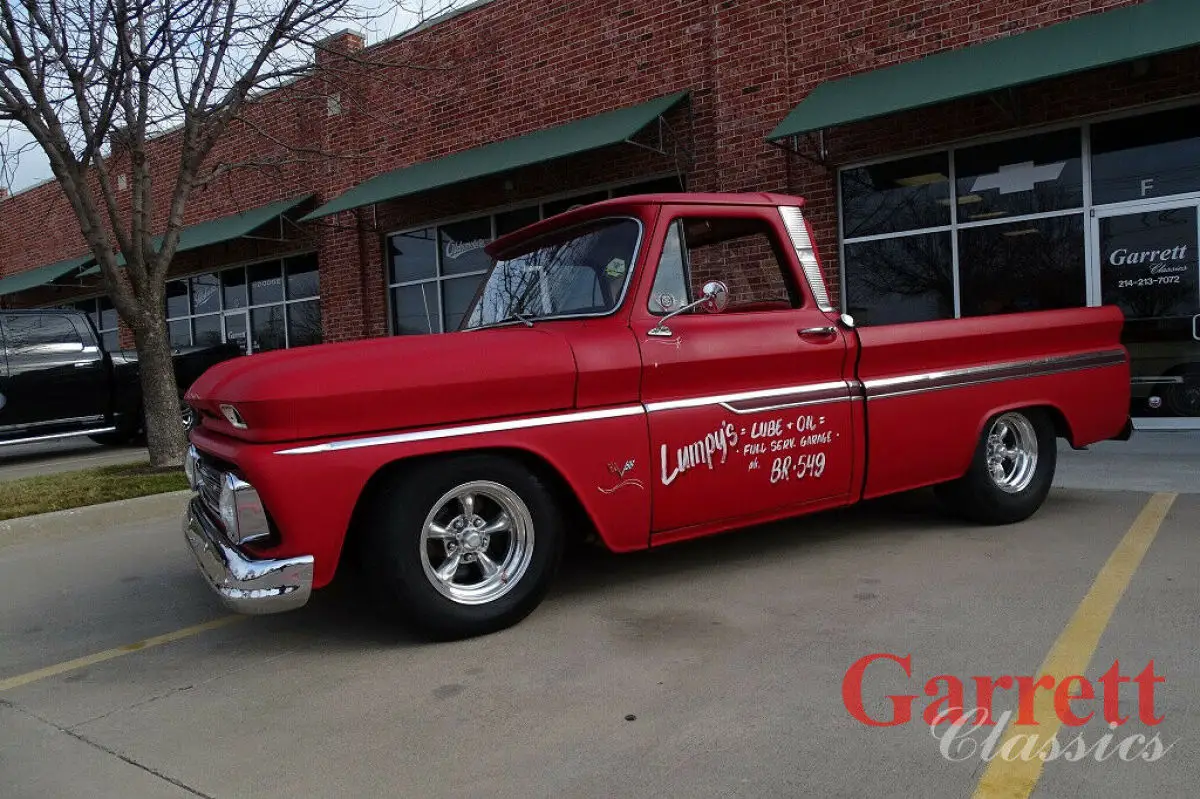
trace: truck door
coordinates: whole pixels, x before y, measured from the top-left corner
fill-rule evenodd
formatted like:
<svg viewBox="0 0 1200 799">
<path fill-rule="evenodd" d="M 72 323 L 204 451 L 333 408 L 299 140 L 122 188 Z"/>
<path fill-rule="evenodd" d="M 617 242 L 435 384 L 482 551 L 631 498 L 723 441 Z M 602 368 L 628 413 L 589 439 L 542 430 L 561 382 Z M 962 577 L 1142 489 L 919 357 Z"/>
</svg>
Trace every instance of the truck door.
<svg viewBox="0 0 1200 799">
<path fill-rule="evenodd" d="M 0 424 L 4 427 L 34 427 L 62 423 L 68 426 L 94 423 L 103 419 L 108 403 L 108 382 L 103 355 L 93 339 L 86 342 L 67 313 L 40 312 L 0 314 L 5 335 L 8 371 L 5 407 L 0 412 Z"/>
<path fill-rule="evenodd" d="M 816 304 L 776 206 L 713 207 L 684 205 L 662 209 L 649 257 L 655 271 L 641 280 L 631 319 L 643 359 L 642 399 L 647 410 L 652 460 L 653 534 L 816 503 L 833 504 L 848 496 L 855 467 L 850 384 L 846 379 L 848 345 L 841 328 Z M 716 313 L 699 306 L 663 321 L 664 309 L 677 309 L 701 298 L 704 285 L 718 280 L 728 288 L 728 306 Z"/>
</svg>

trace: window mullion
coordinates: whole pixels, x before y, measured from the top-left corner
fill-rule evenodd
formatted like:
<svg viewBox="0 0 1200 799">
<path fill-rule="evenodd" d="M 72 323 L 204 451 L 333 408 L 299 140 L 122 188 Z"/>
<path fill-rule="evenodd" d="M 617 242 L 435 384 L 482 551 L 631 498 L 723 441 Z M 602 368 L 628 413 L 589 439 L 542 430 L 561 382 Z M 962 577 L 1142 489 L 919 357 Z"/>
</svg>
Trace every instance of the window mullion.
<svg viewBox="0 0 1200 799">
<path fill-rule="evenodd" d="M 961 318 L 961 283 L 959 263 L 958 236 L 958 201 L 956 166 L 955 162 L 956 148 L 951 148 L 948 152 L 948 168 L 950 188 L 951 216 L 950 236 L 953 313 L 955 319 Z"/>
</svg>

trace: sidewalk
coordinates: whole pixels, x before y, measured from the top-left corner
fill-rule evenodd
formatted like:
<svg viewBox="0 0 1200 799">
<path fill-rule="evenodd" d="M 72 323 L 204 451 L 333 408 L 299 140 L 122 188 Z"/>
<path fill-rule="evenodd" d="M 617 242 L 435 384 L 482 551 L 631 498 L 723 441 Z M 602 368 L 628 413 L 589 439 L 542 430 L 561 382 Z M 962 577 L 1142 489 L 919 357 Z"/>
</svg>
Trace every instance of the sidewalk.
<svg viewBox="0 0 1200 799">
<path fill-rule="evenodd" d="M 1156 492 L 1200 493 L 1200 431 L 1135 431 L 1129 441 L 1108 441 L 1093 445 L 1088 451 L 1074 451 L 1060 439 L 1058 467 L 1054 483 L 1055 487 Z"/>
</svg>

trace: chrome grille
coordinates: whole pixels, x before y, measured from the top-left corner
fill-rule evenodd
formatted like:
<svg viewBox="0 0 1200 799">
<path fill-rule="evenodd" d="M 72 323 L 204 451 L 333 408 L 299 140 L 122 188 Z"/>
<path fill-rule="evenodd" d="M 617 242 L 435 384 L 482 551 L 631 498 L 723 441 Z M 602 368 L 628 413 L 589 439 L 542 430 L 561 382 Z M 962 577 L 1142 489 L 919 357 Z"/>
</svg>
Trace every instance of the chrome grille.
<svg viewBox="0 0 1200 799">
<path fill-rule="evenodd" d="M 199 495 L 203 503 L 211 512 L 215 519 L 220 520 L 220 499 L 223 476 L 221 472 L 205 462 L 203 456 L 195 465 L 196 470 L 199 477 Z"/>
</svg>

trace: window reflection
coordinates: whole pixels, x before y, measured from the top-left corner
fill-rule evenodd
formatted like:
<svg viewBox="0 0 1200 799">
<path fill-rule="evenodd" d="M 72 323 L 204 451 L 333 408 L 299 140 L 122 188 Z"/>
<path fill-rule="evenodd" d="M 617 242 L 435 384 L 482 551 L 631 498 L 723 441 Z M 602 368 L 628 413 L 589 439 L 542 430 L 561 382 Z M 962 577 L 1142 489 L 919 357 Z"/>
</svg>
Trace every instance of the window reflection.
<svg viewBox="0 0 1200 799">
<path fill-rule="evenodd" d="M 486 270 L 491 262 L 483 248 L 492 240 L 490 216 L 479 219 L 456 223 L 439 228 L 439 233 L 441 246 L 440 255 L 444 275 L 458 275 Z M 448 330 L 453 328 L 447 324 Z"/>
<path fill-rule="evenodd" d="M 1126 214 L 1101 219 L 1099 225 L 1099 248 L 1102 302 L 1119 306 L 1128 318 L 1140 319 L 1151 318 L 1190 317 L 1200 312 L 1200 275 L 1198 271 L 1198 215 L 1196 206 L 1156 211 Z"/>
<path fill-rule="evenodd" d="M 1093 203 L 1102 204 L 1200 191 L 1200 108 L 1190 107 L 1096 124 L 1091 128 Z"/>
<path fill-rule="evenodd" d="M 961 149 L 955 152 L 956 186 L 959 224 L 1012 216 L 1081 208 L 1083 201 L 1080 130 L 1072 129 Z"/>
<path fill-rule="evenodd" d="M 288 341 L 291 347 L 319 344 L 323 339 L 322 321 L 319 301 L 313 301 L 294 303 L 287 306 Z"/>
<path fill-rule="evenodd" d="M 551 238 L 537 242 L 533 248 L 506 258 L 492 270 L 476 304 L 472 307 L 466 327 L 476 327 L 504 322 L 518 314 L 533 317 L 602 314 L 612 310 L 620 299 L 630 273 L 641 228 L 638 221 L 627 219 L 597 221 L 558 232 Z"/>
<path fill-rule="evenodd" d="M 186 280 L 174 280 L 166 282 L 166 313 L 168 318 L 186 316 L 190 310 L 188 294 L 188 285 Z"/>
<path fill-rule="evenodd" d="M 284 348 L 286 345 L 283 306 L 277 305 L 261 308 L 255 308 L 251 310 L 251 326 L 252 344 L 254 351 L 258 352 Z"/>
<path fill-rule="evenodd" d="M 284 296 L 281 264 L 278 260 L 254 265 L 248 267 L 248 277 L 250 285 L 250 305 L 259 305 L 284 301 Z"/>
<path fill-rule="evenodd" d="M 841 176 L 843 235 L 848 238 L 947 225 L 951 222 L 950 211 L 949 159 L 947 152 L 932 155 L 886 162 L 844 171 Z"/>
<path fill-rule="evenodd" d="M 439 317 L 436 283 L 420 283 L 392 289 L 393 331 L 397 334 L 420 334 L 441 333 Z"/>
<path fill-rule="evenodd" d="M 245 353 L 320 343 L 323 337 L 320 314 L 318 258 L 314 252 L 221 270 L 172 281 L 167 306 L 169 335 L 172 346 L 210 346 L 226 341 L 237 343 Z"/>
<path fill-rule="evenodd" d="M 967 316 L 1080 307 L 1086 305 L 1083 215 L 1071 215 L 964 229 L 959 231 L 959 254 L 962 316 Z"/>
<path fill-rule="evenodd" d="M 954 313 L 951 240 L 949 231 L 849 244 L 845 246 L 846 297 L 847 309 L 859 325 L 890 324 L 952 318 Z"/>
<path fill-rule="evenodd" d="M 587 204 L 622 195 L 683 191 L 685 183 L 680 177 L 660 178 L 609 190 L 587 192 L 543 203 L 532 203 L 491 214 L 394 234 L 387 238 L 387 273 L 392 333 L 397 335 L 453 332 L 460 326 L 465 310 L 479 289 L 493 261 L 483 248 L 495 237 L 503 236 L 577 205 Z M 599 307 L 604 301 L 588 293 L 587 303 Z M 572 297 L 571 302 L 584 303 L 583 294 Z M 572 288 L 583 292 L 583 282 Z M 589 285 L 589 292 L 601 284 Z"/>
<path fill-rule="evenodd" d="M 388 241 L 390 282 L 395 283 L 407 282 L 435 277 L 437 268 L 437 249 L 435 228 L 406 232 L 389 237 Z"/>
<path fill-rule="evenodd" d="M 193 339 L 195 344 L 199 346 L 209 346 L 221 344 L 221 330 L 219 313 L 209 315 L 195 318 L 193 322 Z"/>
<path fill-rule="evenodd" d="M 291 300 L 318 296 L 319 290 L 318 263 L 316 253 L 285 259 L 284 264 L 286 276 L 286 283 L 287 299 Z"/>
</svg>

